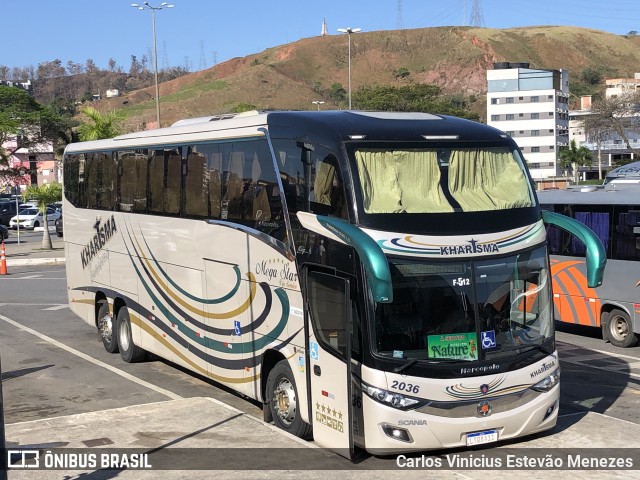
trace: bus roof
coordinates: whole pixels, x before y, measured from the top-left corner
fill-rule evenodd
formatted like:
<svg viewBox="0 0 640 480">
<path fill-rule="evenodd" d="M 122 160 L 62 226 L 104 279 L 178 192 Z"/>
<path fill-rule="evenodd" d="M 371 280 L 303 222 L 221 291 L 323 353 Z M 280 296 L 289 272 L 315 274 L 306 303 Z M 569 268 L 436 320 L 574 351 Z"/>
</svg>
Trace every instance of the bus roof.
<svg viewBox="0 0 640 480">
<path fill-rule="evenodd" d="M 562 205 L 574 205 L 578 204 L 591 205 L 640 205 L 640 186 L 636 185 L 618 184 L 613 184 L 604 188 L 601 186 L 590 186 L 579 188 L 574 188 L 563 190 L 545 190 L 537 192 L 538 200 L 541 205 L 547 205 L 551 204 Z"/>
<path fill-rule="evenodd" d="M 505 141 L 509 138 L 504 132 L 478 122 L 455 117 L 417 112 L 314 111 L 251 111 L 238 114 L 221 115 L 180 120 L 169 127 L 126 134 L 110 139 L 68 144 L 66 153 L 161 145 L 174 145 L 185 141 L 194 142 L 257 135 L 258 128 L 268 127 L 270 132 L 292 131 L 297 135 L 305 135 L 314 132 L 336 141 L 345 141 L 361 139 L 408 141 L 440 141 L 444 140 L 475 141 Z"/>
<path fill-rule="evenodd" d="M 604 182 L 605 185 L 611 183 L 629 183 L 640 184 L 640 161 L 630 163 L 616 168 L 610 171 L 607 175 Z"/>
</svg>

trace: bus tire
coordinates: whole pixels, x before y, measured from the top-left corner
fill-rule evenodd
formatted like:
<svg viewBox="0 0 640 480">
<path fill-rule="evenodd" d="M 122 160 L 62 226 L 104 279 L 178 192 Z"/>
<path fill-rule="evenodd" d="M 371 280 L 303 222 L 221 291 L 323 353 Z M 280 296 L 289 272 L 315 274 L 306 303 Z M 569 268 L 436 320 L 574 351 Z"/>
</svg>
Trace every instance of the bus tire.
<svg viewBox="0 0 640 480">
<path fill-rule="evenodd" d="M 128 363 L 134 363 L 142 361 L 146 356 L 146 351 L 133 343 L 132 332 L 130 319 L 127 307 L 121 307 L 117 316 L 117 337 L 120 354 L 123 360 Z"/>
<path fill-rule="evenodd" d="M 635 346 L 638 342 L 638 338 L 633 331 L 633 325 L 629 316 L 625 311 L 618 309 L 614 309 L 609 313 L 606 325 L 606 329 L 607 337 L 612 345 L 624 348 Z"/>
<path fill-rule="evenodd" d="M 312 427 L 301 419 L 300 412 L 301 407 L 298 403 L 297 389 L 293 375 L 288 363 L 286 360 L 280 360 L 270 372 L 267 379 L 266 388 L 267 404 L 275 425 L 280 428 L 300 438 L 307 439 L 311 438 Z"/>
<path fill-rule="evenodd" d="M 110 314 L 108 302 L 105 300 L 101 300 L 97 318 L 97 327 L 105 350 L 110 353 L 118 353 L 118 346 L 116 332 L 116 319 Z"/>
</svg>

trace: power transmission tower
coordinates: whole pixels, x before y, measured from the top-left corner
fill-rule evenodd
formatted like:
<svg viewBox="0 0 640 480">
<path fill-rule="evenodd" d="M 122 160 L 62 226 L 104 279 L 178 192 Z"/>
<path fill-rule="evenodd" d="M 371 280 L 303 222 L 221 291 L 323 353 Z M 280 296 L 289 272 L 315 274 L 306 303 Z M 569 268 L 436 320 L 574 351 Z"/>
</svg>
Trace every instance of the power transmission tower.
<svg viewBox="0 0 640 480">
<path fill-rule="evenodd" d="M 466 0 L 462 0 L 462 26 L 466 26 L 466 10 L 467 4 Z"/>
<path fill-rule="evenodd" d="M 167 70 L 169 69 L 169 65 L 167 53 L 166 42 L 163 42 L 163 51 L 162 70 L 168 71 Z"/>
<path fill-rule="evenodd" d="M 396 29 L 399 30 L 403 30 L 404 28 L 402 14 L 402 0 L 397 0 L 397 20 Z"/>
<path fill-rule="evenodd" d="M 206 60 L 203 41 L 201 39 L 200 44 L 200 55 L 199 66 L 199 70 L 203 70 L 206 69 Z"/>
<path fill-rule="evenodd" d="M 213 66 L 216 66 L 217 64 L 217 51 L 213 51 L 212 53 L 213 59 Z"/>
<path fill-rule="evenodd" d="M 473 26 L 480 27 L 484 25 L 484 20 L 480 4 L 480 0 L 474 0 L 472 6 L 471 19 L 470 24 Z"/>
<path fill-rule="evenodd" d="M 154 64 L 153 51 L 151 47 L 148 47 L 147 52 L 147 64 L 144 66 L 146 70 L 153 69 Z"/>
</svg>

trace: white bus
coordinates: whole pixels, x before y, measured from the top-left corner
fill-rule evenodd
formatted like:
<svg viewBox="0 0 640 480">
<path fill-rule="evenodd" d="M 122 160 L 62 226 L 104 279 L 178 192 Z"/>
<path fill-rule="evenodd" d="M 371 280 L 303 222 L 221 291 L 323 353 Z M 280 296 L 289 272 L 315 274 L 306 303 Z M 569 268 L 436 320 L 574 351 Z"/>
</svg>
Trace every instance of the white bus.
<svg viewBox="0 0 640 480">
<path fill-rule="evenodd" d="M 585 260 L 586 250 L 583 244 L 555 227 L 550 227 L 548 234 L 548 244 L 551 257 L 551 266 L 556 320 L 563 322 L 601 328 L 603 339 L 618 347 L 631 347 L 637 345 L 640 332 L 640 185 L 613 181 L 602 187 L 589 186 L 568 190 L 550 190 L 538 192 L 538 198 L 542 209 L 573 217 L 593 230 L 605 246 L 607 261 L 604 283 L 598 288 L 591 288 L 587 285 Z"/>
<path fill-rule="evenodd" d="M 636 161 L 613 169 L 605 176 L 604 185 L 612 184 L 629 184 L 640 185 L 640 162 Z"/>
<path fill-rule="evenodd" d="M 560 224 L 587 239 L 592 248 L 590 280 L 597 285 L 604 265 L 601 248 L 582 224 L 551 213 L 543 217 L 518 146 L 505 133 L 472 121 L 423 113 L 320 112 L 258 112 L 181 121 L 171 127 L 67 146 L 64 159 L 64 225 L 70 305 L 73 311 L 99 330 L 105 348 L 129 362 L 142 360 L 149 351 L 264 403 L 265 419 L 290 432 L 350 457 L 355 447 L 382 454 L 476 445 L 522 436 L 554 427 L 558 413 L 559 365 L 554 339 L 551 283 L 544 221 Z"/>
</svg>

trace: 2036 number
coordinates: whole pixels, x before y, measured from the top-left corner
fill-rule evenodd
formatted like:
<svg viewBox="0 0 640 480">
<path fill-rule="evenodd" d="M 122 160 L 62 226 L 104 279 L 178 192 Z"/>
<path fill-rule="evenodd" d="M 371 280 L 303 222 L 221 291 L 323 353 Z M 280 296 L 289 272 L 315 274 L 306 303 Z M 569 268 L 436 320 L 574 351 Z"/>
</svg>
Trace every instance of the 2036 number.
<svg viewBox="0 0 640 480">
<path fill-rule="evenodd" d="M 416 394 L 420 392 L 420 386 L 415 384 L 407 383 L 394 380 L 392 383 L 391 388 L 394 389 L 403 391 Z"/>
</svg>

